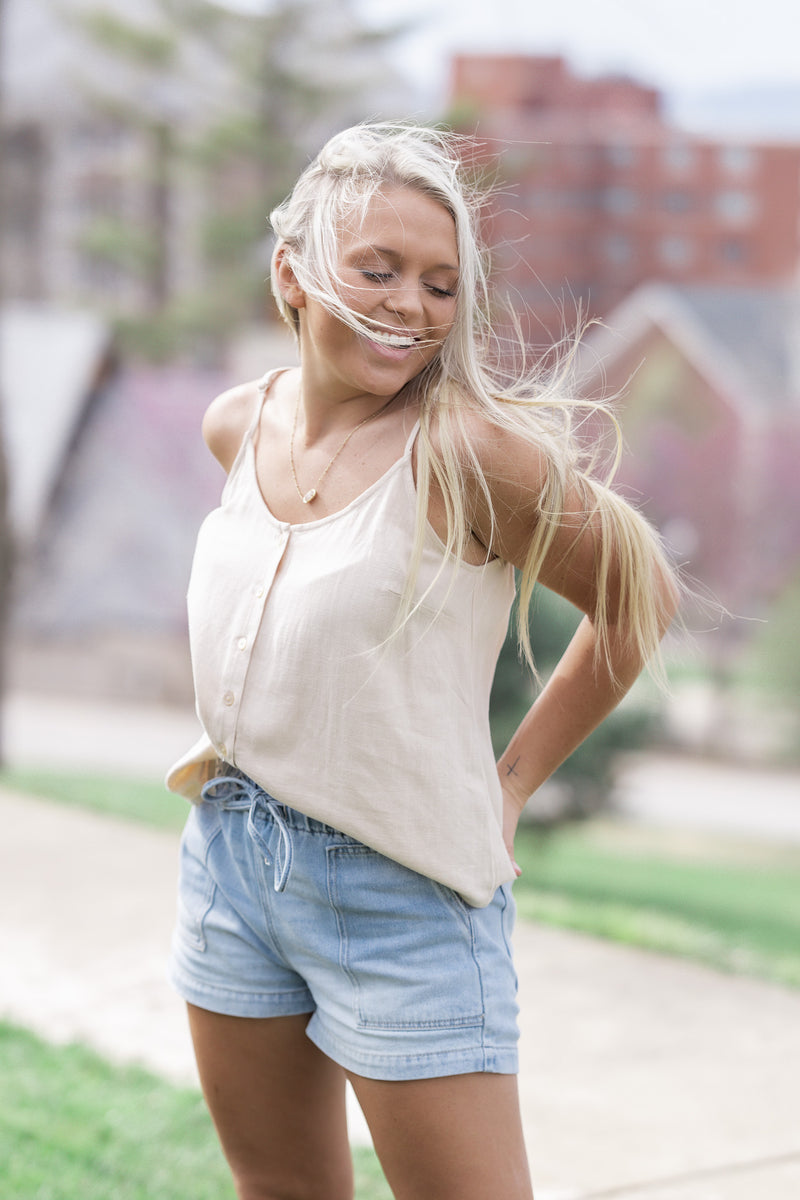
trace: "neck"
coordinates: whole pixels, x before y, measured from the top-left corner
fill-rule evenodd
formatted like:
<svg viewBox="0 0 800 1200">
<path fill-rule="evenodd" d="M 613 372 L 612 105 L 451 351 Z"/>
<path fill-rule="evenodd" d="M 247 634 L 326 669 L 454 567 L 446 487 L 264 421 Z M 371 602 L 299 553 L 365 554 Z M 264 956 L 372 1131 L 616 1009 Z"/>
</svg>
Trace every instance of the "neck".
<svg viewBox="0 0 800 1200">
<path fill-rule="evenodd" d="M 309 447 L 327 438 L 340 437 L 360 424 L 375 419 L 387 411 L 396 403 L 403 407 L 403 392 L 388 397 L 356 393 L 337 399 L 331 399 L 329 394 L 321 398 L 315 388 L 309 387 L 301 374 L 295 400 L 295 422 L 298 438 L 304 446 Z"/>
</svg>

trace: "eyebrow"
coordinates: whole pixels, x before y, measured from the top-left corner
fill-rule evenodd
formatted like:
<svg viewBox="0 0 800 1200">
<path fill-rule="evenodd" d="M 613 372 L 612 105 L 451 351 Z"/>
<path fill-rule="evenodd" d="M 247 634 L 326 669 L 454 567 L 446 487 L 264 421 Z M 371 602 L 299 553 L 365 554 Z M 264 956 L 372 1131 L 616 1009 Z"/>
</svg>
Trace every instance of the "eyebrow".
<svg viewBox="0 0 800 1200">
<path fill-rule="evenodd" d="M 372 251 L 378 254 L 397 259 L 401 258 L 402 254 L 398 251 L 394 249 L 371 244 L 366 242 L 359 248 L 359 252 L 368 251 Z M 446 263 L 439 263 L 429 269 L 434 270 L 441 270 L 453 272 L 458 272 L 458 267 L 452 264 Z"/>
</svg>

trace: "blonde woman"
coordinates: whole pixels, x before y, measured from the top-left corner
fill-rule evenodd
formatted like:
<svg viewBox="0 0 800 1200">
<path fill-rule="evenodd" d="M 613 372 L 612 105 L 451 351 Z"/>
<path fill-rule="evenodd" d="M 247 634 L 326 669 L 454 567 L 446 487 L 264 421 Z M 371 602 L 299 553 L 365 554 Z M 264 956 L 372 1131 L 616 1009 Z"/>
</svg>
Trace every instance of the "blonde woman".
<svg viewBox="0 0 800 1200">
<path fill-rule="evenodd" d="M 241 1200 L 345 1200 L 354 1193 L 345 1114 L 345 1081 L 352 1083 L 397 1200 L 524 1200 L 532 1195 L 517 1098 L 516 980 L 511 959 L 515 830 L 523 804 L 619 701 L 656 650 L 675 609 L 676 589 L 653 532 L 629 506 L 585 470 L 570 428 L 576 406 L 555 387 L 498 366 L 478 227 L 481 197 L 471 186 L 457 139 L 419 126 L 366 124 L 331 139 L 272 217 L 276 238 L 271 281 L 279 309 L 298 339 L 300 364 L 217 397 L 204 419 L 204 437 L 228 475 L 221 502 L 200 530 L 189 590 L 192 659 L 203 738 L 170 772 L 168 785 L 194 802 L 182 844 L 179 914 L 171 978 L 186 1001 L 204 1091 Z M 527 648 L 526 603 L 536 579 L 586 614 L 565 655 L 497 764 L 491 752 L 487 701 L 514 594 L 514 568 L 522 572 L 521 643 Z"/>
</svg>

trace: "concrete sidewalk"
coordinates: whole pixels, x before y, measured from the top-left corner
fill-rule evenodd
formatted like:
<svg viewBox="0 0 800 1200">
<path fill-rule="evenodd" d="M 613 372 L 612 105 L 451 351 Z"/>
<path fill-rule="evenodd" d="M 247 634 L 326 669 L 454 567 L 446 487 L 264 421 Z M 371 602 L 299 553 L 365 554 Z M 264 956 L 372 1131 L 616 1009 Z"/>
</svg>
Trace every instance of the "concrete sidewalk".
<svg viewBox="0 0 800 1200">
<path fill-rule="evenodd" d="M 800 993 L 720 974 L 704 968 L 559 931 L 520 924 L 515 940 L 522 1001 L 522 1107 L 538 1200 L 753 1200 L 798 1200 L 800 1186 Z M 196 1082 L 182 1006 L 163 979 L 174 906 L 177 835 L 0 792 L 0 1014 L 55 1041 L 82 1040 L 117 1062 L 139 1062 L 177 1082 Z M 354 1141 L 365 1133 L 354 1109 Z"/>
</svg>

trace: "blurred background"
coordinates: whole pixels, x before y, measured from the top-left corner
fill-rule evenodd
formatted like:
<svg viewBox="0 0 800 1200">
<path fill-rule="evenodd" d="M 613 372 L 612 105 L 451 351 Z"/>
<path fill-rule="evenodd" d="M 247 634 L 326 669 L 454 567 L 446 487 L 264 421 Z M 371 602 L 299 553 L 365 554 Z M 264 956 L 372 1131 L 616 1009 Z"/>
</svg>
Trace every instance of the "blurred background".
<svg viewBox="0 0 800 1200">
<path fill-rule="evenodd" d="M 162 977 L 173 907 L 175 845 L 187 805 L 163 790 L 165 768 L 196 739 L 184 601 L 196 531 L 224 481 L 200 440 L 200 417 L 217 392 L 294 358 L 268 293 L 269 212 L 331 132 L 361 119 L 411 117 L 475 134 L 498 187 L 487 220 L 498 289 L 519 312 L 533 356 L 543 355 L 579 313 L 602 320 L 586 334 L 576 385 L 585 396 L 617 395 L 625 445 L 617 483 L 654 521 L 693 586 L 684 626 L 666 639 L 668 692 L 645 679 L 536 798 L 517 840 L 520 946 L 545 924 L 600 936 L 787 988 L 787 1022 L 776 1024 L 777 991 L 738 992 L 743 1012 L 730 1031 L 718 1014 L 734 1011 L 703 975 L 663 978 L 650 955 L 640 963 L 659 995 L 642 994 L 639 1040 L 621 998 L 640 994 L 617 982 L 603 999 L 597 949 L 574 939 L 575 973 L 536 944 L 530 1047 L 552 1038 L 558 1068 L 531 1069 L 523 1106 L 534 1138 L 552 1113 L 585 1122 L 610 1170 L 546 1135 L 536 1156 L 563 1184 L 581 1163 L 595 1186 L 641 1176 L 786 1151 L 777 1067 L 788 1063 L 800 976 L 800 76 L 795 0 L 729 0 L 724 9 L 690 0 L 491 0 L 0 0 L 0 730 L 0 886 L 1 1014 L 52 1039 L 79 1037 L 113 1058 L 136 1059 L 183 1080 L 192 1074 L 181 1014 Z M 97 1070 L 0 1027 L 7 1106 L 0 1105 L 0 1150 L 10 1197 L 49 1196 L 66 1174 L 50 1115 L 97 1087 Z M 117 1122 L 133 1091 L 127 1075 L 63 1136 L 70 1156 L 85 1144 L 85 1169 L 64 1198 L 152 1198 L 152 1178 L 186 1143 L 149 1099 Z M 498 750 L 535 693 L 508 637 L 491 702 Z M 544 591 L 534 598 L 534 651 L 545 678 L 578 621 L 571 608 Z M 211 1131 L 202 1126 L 193 1174 L 180 1158 L 160 1195 L 225 1196 L 225 1168 L 205 1166 Z M 625 1054 L 661 1072 L 600 1117 Z M 132 1138 L 114 1188 L 97 1168 L 97 1131 L 111 1121 L 110 1147 L 129 1125 Z M 564 1075 L 563 1048 L 595 1029 L 596 1010 L 619 1024 L 612 1052 L 602 1038 Z M 703 1016 L 680 1076 L 665 1081 L 665 1043 Z M 729 1084 L 721 1064 L 750 1046 L 764 1071 Z M 540 1021 L 552 988 L 552 1014 L 582 1012 L 570 1027 Z M 651 1106 L 667 1095 L 675 1113 L 671 1134 Z M 602 1087 L 585 1084 L 595 1050 Z M 387 1193 L 364 1182 L 358 1195 L 381 1200 Z M 756 1107 L 770 1127 L 753 1142 Z M 89 808 L 128 822 L 91 822 Z M 138 1170 L 148 1177 L 141 1191 L 126 1190 Z M 159 1131 L 141 1131 L 151 1111 Z"/>
<path fill-rule="evenodd" d="M 789 4 L 731 5 L 723 35 L 715 18 L 686 3 L 564 3 L 546 11 L 520 3 L 401 5 L 388 1 L 4 0 L 2 12 L 2 428 L 7 478 L 4 543 L 5 681 L 9 697 L 83 699 L 191 708 L 183 599 L 196 526 L 217 498 L 221 480 L 199 441 L 200 414 L 218 390 L 287 360 L 294 352 L 275 319 L 266 281 L 271 244 L 267 215 L 329 133 L 358 119 L 414 116 L 476 133 L 499 188 L 487 222 L 500 291 L 522 312 L 532 351 L 539 354 L 582 312 L 605 322 L 587 335 L 580 384 L 587 394 L 619 393 L 627 449 L 618 483 L 653 519 L 707 603 L 687 612 L 688 634 L 670 641 L 671 700 L 643 687 L 595 745 L 591 766 L 570 765 L 586 784 L 577 808 L 603 803 L 617 750 L 650 744 L 750 763 L 785 765 L 800 759 L 800 310 L 798 284 L 800 196 L 800 66 L 780 26 Z M 494 700 L 496 735 L 501 740 L 531 693 L 508 646 Z M 535 615 L 540 659 L 545 669 L 569 630 L 571 616 L 544 596 Z"/>
</svg>

